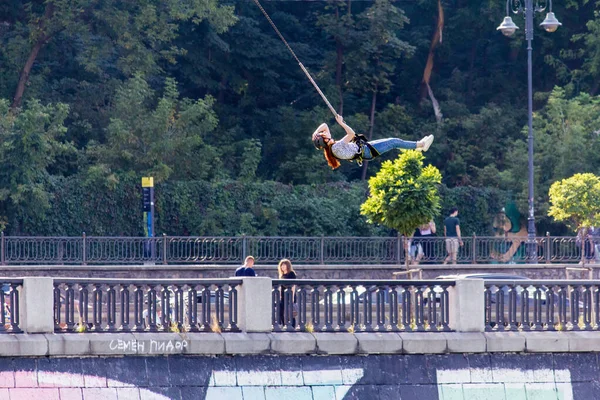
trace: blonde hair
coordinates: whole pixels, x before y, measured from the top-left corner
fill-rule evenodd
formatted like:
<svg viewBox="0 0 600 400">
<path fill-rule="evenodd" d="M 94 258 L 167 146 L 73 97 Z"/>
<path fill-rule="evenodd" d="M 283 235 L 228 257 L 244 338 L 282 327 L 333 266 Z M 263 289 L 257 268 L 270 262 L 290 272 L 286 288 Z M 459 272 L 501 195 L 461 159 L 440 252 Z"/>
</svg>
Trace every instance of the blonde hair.
<svg viewBox="0 0 600 400">
<path fill-rule="evenodd" d="M 284 264 L 288 266 L 290 268 L 290 272 L 294 272 L 291 261 L 288 259 L 281 259 L 278 265 L 278 272 L 279 278 L 282 278 L 283 274 L 284 274 L 283 271 L 282 267 Z"/>
<path fill-rule="evenodd" d="M 244 263 L 246 263 L 250 260 L 255 261 L 255 258 L 252 256 L 250 255 L 246 257 Z"/>
</svg>

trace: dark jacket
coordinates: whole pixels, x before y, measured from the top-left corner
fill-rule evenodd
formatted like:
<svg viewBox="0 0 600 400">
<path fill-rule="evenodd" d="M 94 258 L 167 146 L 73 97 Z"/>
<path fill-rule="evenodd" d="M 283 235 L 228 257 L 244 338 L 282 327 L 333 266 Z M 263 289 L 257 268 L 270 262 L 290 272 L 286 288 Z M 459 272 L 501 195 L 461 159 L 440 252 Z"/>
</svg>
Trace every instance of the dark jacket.
<svg viewBox="0 0 600 400">
<path fill-rule="evenodd" d="M 256 274 L 255 270 L 251 267 L 247 267 L 244 265 L 235 270 L 235 276 L 245 276 L 254 277 L 257 275 Z"/>
</svg>

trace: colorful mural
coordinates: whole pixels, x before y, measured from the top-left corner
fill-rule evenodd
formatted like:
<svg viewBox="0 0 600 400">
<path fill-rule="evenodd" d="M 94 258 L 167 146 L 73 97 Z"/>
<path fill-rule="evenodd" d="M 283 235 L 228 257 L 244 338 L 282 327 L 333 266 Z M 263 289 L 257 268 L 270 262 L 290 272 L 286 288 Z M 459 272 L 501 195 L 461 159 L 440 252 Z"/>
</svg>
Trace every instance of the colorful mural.
<svg viewBox="0 0 600 400">
<path fill-rule="evenodd" d="M 168 400 L 208 399 L 277 400 L 289 399 L 312 400 L 384 399 L 471 400 L 475 399 L 536 400 L 584 400 L 597 398 L 600 376 L 597 355 L 593 353 L 570 353 L 566 354 L 486 354 L 330 356 L 190 356 L 55 358 L 5 358 L 0 365 L 0 399 L 43 399 L 70 400 L 111 399 Z"/>
</svg>

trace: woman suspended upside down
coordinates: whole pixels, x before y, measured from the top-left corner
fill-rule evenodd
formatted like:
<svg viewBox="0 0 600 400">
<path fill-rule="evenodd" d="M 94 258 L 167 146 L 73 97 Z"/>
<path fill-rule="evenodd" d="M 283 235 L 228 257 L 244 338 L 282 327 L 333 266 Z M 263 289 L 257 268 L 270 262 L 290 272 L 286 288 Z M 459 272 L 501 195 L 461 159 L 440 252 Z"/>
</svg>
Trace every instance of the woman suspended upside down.
<svg viewBox="0 0 600 400">
<path fill-rule="evenodd" d="M 414 149 L 422 151 L 427 151 L 431 145 L 434 139 L 434 135 L 429 135 L 418 141 L 407 141 L 397 138 L 390 138 L 368 141 L 363 135 L 359 135 L 354 132 L 352 128 L 348 126 L 340 115 L 336 115 L 336 120 L 345 131 L 346 135 L 339 141 L 334 140 L 331 135 L 328 125 L 324 123 L 319 126 L 312 136 L 312 142 L 317 149 L 323 149 L 328 165 L 335 169 L 341 165 L 339 160 L 357 160 L 358 165 L 362 165 L 362 160 L 371 160 L 380 155 L 393 149 Z"/>
</svg>

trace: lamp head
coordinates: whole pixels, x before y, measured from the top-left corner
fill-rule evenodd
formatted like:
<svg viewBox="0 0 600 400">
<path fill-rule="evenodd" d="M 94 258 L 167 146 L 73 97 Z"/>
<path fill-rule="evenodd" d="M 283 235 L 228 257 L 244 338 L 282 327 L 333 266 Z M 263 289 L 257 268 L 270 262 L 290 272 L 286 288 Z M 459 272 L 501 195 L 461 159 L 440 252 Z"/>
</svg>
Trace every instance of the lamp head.
<svg viewBox="0 0 600 400">
<path fill-rule="evenodd" d="M 555 32 L 562 23 L 559 22 L 556 18 L 554 13 L 552 12 L 548 12 L 545 19 L 544 20 L 540 25 L 541 26 L 548 32 Z"/>
<path fill-rule="evenodd" d="M 497 27 L 497 30 L 500 30 L 505 36 L 509 37 L 513 35 L 519 27 L 514 24 L 511 17 L 507 16 L 506 16 L 500 26 Z"/>
</svg>

